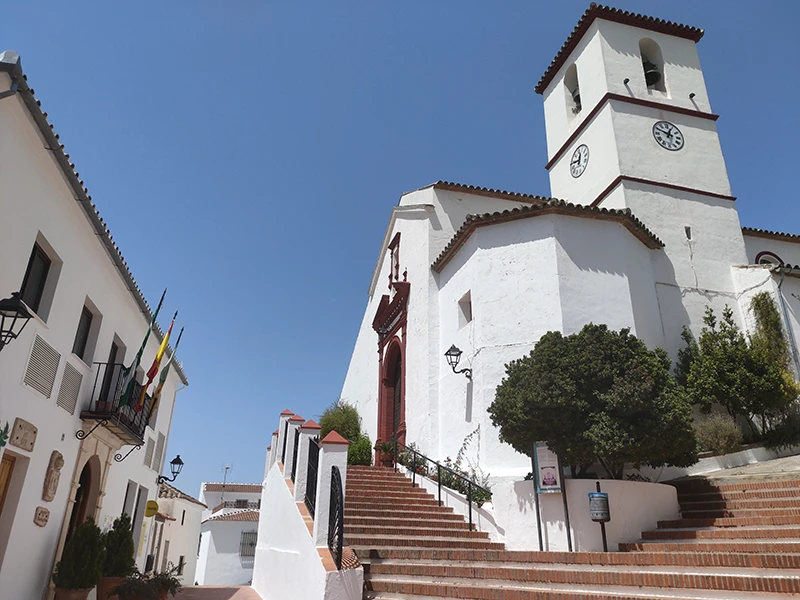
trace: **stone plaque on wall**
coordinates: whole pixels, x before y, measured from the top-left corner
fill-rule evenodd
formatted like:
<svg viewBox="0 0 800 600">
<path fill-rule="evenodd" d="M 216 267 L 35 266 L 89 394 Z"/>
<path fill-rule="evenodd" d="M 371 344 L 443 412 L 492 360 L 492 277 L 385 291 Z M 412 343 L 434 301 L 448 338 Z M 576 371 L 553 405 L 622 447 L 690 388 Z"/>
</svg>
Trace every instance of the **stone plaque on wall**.
<svg viewBox="0 0 800 600">
<path fill-rule="evenodd" d="M 20 418 L 16 418 L 14 424 L 9 441 L 9 444 L 20 448 L 27 451 L 33 451 L 38 432 L 38 428 L 32 424 Z"/>
<path fill-rule="evenodd" d="M 64 465 L 63 455 L 57 451 L 53 451 L 49 463 L 44 483 L 42 499 L 47 502 L 51 501 L 55 498 L 60 478 L 60 472 Z"/>
<path fill-rule="evenodd" d="M 45 527 L 48 523 L 50 512 L 47 508 L 41 507 L 37 507 L 34 517 L 34 522 L 37 526 L 41 527 Z"/>
</svg>

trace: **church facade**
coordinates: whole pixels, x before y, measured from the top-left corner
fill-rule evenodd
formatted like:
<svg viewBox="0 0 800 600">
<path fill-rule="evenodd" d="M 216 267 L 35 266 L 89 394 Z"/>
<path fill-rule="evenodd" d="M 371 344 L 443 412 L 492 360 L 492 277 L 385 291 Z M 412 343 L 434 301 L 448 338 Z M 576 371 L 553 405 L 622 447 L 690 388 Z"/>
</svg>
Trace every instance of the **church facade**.
<svg viewBox="0 0 800 600">
<path fill-rule="evenodd" d="M 744 330 L 751 330 L 754 320 L 749 307 L 753 294 L 768 290 L 781 311 L 791 344 L 795 369 L 800 372 L 796 341 L 800 331 L 800 236 L 742 227 L 733 196 L 696 46 L 703 30 L 592 4 L 568 38 L 535 88 L 543 96 L 551 198 L 440 181 L 403 195 L 391 214 L 369 289 L 369 298 L 340 398 L 357 406 L 372 441 L 395 437 L 437 460 L 455 456 L 466 436 L 473 432 L 479 466 L 495 478 L 516 477 L 530 471 L 530 459 L 501 443 L 487 413 L 508 362 L 529 353 L 544 332 L 555 330 L 571 335 L 590 322 L 629 329 L 651 347 L 663 347 L 675 360 L 685 325 L 697 336 L 707 305 L 719 313 L 727 304 Z M 443 355 L 453 345 L 462 351 L 457 374 Z"/>
</svg>

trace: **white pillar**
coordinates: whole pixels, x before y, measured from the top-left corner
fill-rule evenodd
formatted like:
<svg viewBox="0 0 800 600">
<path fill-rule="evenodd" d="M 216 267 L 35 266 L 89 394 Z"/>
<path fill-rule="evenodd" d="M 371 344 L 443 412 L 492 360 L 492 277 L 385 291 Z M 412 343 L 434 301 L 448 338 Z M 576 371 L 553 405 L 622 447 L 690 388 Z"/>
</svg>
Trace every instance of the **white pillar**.
<svg viewBox="0 0 800 600">
<path fill-rule="evenodd" d="M 307 487 L 308 467 L 308 450 L 311 438 L 319 435 L 321 427 L 312 420 L 304 422 L 300 429 L 300 438 L 298 448 L 298 463 L 295 481 L 295 502 L 304 502 Z"/>
<path fill-rule="evenodd" d="M 320 443 L 320 450 L 318 467 L 317 494 L 315 505 L 314 526 L 313 537 L 317 547 L 327 547 L 327 540 L 330 504 L 331 482 L 331 475 L 332 467 L 338 467 L 341 477 L 343 492 L 346 484 L 347 454 L 349 442 L 336 432 L 332 430 Z"/>
<path fill-rule="evenodd" d="M 278 441 L 278 435 L 279 431 L 276 430 L 271 434 L 270 452 L 268 456 L 268 461 L 266 470 L 268 471 L 271 467 L 276 461 L 277 453 Z"/>
<path fill-rule="evenodd" d="M 297 415 L 293 415 L 288 422 L 289 426 L 287 432 L 286 448 L 285 452 L 284 479 L 290 480 L 295 449 L 294 445 L 295 441 L 295 434 L 306 420 Z"/>
<path fill-rule="evenodd" d="M 277 444 L 276 451 L 276 461 L 281 462 L 287 421 L 295 414 L 287 409 L 281 413 L 279 423 Z"/>
</svg>

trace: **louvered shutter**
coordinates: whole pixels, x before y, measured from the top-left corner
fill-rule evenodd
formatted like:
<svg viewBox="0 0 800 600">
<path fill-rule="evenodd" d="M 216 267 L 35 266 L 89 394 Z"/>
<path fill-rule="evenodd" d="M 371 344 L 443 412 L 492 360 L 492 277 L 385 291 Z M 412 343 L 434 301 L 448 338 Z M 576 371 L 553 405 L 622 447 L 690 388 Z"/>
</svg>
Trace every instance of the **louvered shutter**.
<svg viewBox="0 0 800 600">
<path fill-rule="evenodd" d="M 154 442 L 153 438 L 148 438 L 146 443 L 145 450 L 144 465 L 149 468 L 151 467 L 151 463 L 153 456 L 154 446 Z"/>
<path fill-rule="evenodd" d="M 57 400 L 57 405 L 69 413 L 74 414 L 81 386 L 83 375 L 68 362 L 66 362 Z"/>
<path fill-rule="evenodd" d="M 38 335 L 36 335 L 24 379 L 25 384 L 41 393 L 47 398 L 51 397 L 60 360 L 60 354 Z"/>
<path fill-rule="evenodd" d="M 162 467 L 161 463 L 163 456 L 165 441 L 165 435 L 159 432 L 158 435 L 158 440 L 156 446 L 155 453 L 153 458 L 152 469 L 156 471 L 160 474 L 162 471 Z"/>
</svg>

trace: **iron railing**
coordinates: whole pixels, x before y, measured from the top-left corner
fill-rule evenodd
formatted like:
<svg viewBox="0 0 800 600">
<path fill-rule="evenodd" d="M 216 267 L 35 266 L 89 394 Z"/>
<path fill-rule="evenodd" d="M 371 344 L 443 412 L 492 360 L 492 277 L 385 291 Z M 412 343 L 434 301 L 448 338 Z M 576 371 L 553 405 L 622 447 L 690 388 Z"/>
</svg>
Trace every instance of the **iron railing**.
<svg viewBox="0 0 800 600">
<path fill-rule="evenodd" d="M 412 472 L 412 483 L 416 484 L 416 474 L 429 477 L 437 482 L 438 492 L 438 504 L 442 506 L 442 486 L 462 493 L 467 497 L 469 528 L 473 530 L 472 507 L 474 503 L 480 506 L 492 496 L 491 492 L 460 473 L 429 458 L 413 448 L 405 445 L 393 438 L 394 448 L 394 467 L 396 471 L 398 463 L 407 467 Z M 427 464 L 433 464 L 434 468 L 429 468 Z"/>
<path fill-rule="evenodd" d="M 319 438 L 316 437 L 309 440 L 309 447 L 307 467 L 307 474 L 306 489 L 304 501 L 307 508 L 313 519 L 315 512 L 317 485 L 318 464 L 319 452 Z"/>
<path fill-rule="evenodd" d="M 128 444 L 141 445 L 144 439 L 145 431 L 156 408 L 150 395 L 146 393 L 143 406 L 137 412 L 136 407 L 143 386 L 135 380 L 129 397 L 125 397 L 125 383 L 127 371 L 123 364 L 113 363 L 93 363 L 96 367 L 95 379 L 88 404 L 80 415 L 82 419 L 101 421 Z"/>
<path fill-rule="evenodd" d="M 297 467 L 298 459 L 298 453 L 300 434 L 300 430 L 298 427 L 295 431 L 293 450 L 293 455 L 291 473 L 291 481 L 295 482 L 296 471 Z"/>
<path fill-rule="evenodd" d="M 239 553 L 240 557 L 254 557 L 257 543 L 257 531 L 243 532 L 241 533 L 240 544 L 240 549 Z"/>
<path fill-rule="evenodd" d="M 285 424 L 284 432 L 282 449 L 281 458 L 281 464 L 285 465 L 285 458 L 287 443 L 288 432 L 289 424 L 288 419 Z"/>
<path fill-rule="evenodd" d="M 330 505 L 329 510 L 328 537 L 328 546 L 338 570 L 342 568 L 342 552 L 344 544 L 344 494 L 340 472 L 337 466 L 332 466 L 331 473 Z"/>
</svg>

